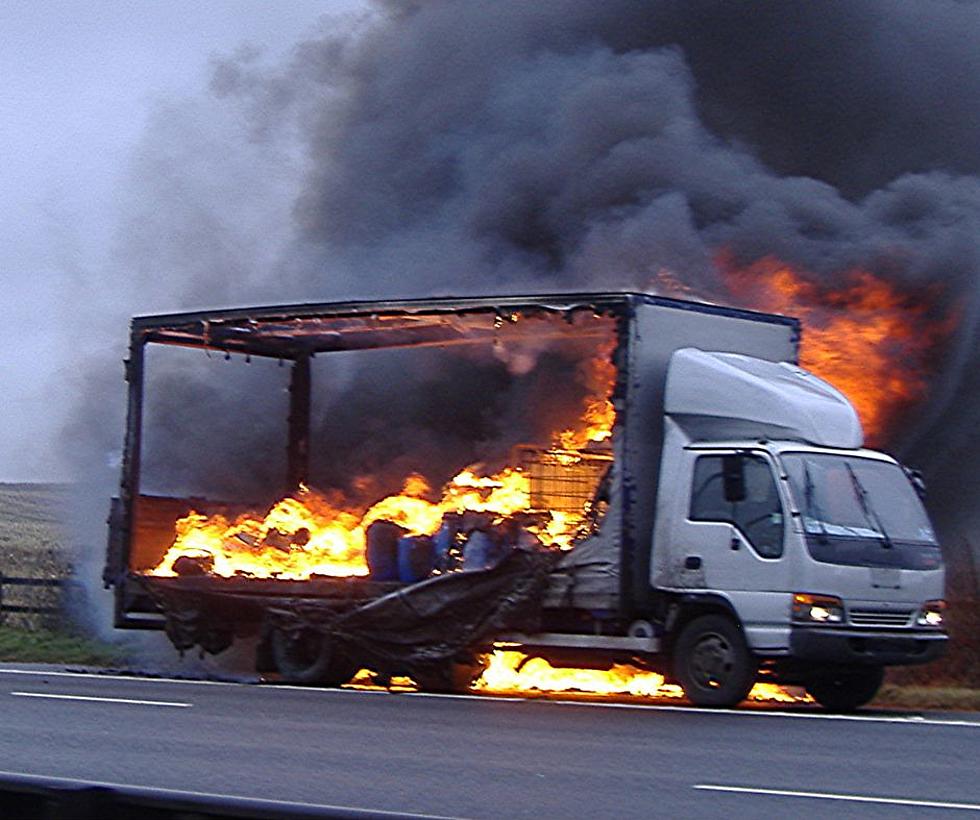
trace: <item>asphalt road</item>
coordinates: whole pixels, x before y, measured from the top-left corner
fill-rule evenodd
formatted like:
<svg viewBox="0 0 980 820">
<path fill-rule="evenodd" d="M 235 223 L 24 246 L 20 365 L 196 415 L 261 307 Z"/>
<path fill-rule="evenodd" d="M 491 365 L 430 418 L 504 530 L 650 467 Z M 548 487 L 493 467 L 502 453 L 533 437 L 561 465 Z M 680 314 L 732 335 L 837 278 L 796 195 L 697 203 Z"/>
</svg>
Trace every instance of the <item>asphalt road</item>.
<svg viewBox="0 0 980 820">
<path fill-rule="evenodd" d="M 355 808 L 459 817 L 648 817 L 784 816 L 814 813 L 867 817 L 980 816 L 980 717 L 894 715 L 874 712 L 854 717 L 825 716 L 805 708 L 717 712 L 674 706 L 628 706 L 216 683 L 118 678 L 13 669 L 0 667 L 0 769 L 12 772 Z"/>
</svg>

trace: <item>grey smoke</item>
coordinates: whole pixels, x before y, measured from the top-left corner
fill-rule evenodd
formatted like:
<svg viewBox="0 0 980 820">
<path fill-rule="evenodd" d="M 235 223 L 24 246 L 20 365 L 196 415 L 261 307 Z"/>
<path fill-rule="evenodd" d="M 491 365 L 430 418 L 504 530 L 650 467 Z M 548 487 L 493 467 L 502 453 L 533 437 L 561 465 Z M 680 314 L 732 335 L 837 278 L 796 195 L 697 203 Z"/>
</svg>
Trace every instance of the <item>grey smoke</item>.
<svg viewBox="0 0 980 820">
<path fill-rule="evenodd" d="M 414 294 L 521 289 L 646 287 L 662 268 L 709 296 L 718 287 L 712 258 L 723 245 L 747 262 L 771 253 L 826 280 L 859 266 L 907 287 L 938 285 L 938 310 L 957 308 L 961 328 L 933 382 L 930 401 L 913 414 L 889 446 L 930 473 L 935 509 L 946 523 L 963 520 L 962 487 L 980 492 L 978 481 L 956 469 L 949 454 L 978 448 L 964 377 L 976 348 L 976 276 L 980 262 L 980 9 L 975 3 L 831 2 L 818 4 L 698 2 L 546 2 L 481 5 L 456 2 L 388 3 L 388 15 L 352 39 L 343 33 L 298 46 L 291 63 L 258 71 L 246 60 L 217 65 L 214 91 L 240 100 L 254 128 L 266 133 L 278 123 L 300 124 L 309 166 L 294 210 L 304 262 L 293 271 L 317 294 Z M 323 274 L 310 273 L 309 260 L 322 260 Z"/>
<path fill-rule="evenodd" d="M 906 287 L 937 286 L 939 315 L 956 305 L 960 327 L 935 375 L 928 401 L 909 416 L 888 447 L 926 472 L 933 489 L 930 503 L 952 550 L 976 534 L 980 479 L 963 453 L 980 453 L 973 407 L 977 395 L 977 276 L 980 258 L 980 7 L 952 0 L 830 0 L 820 3 L 735 3 L 722 0 L 535 0 L 391 2 L 360 19 L 333 22 L 276 64 L 250 48 L 214 62 L 210 86 L 200 99 L 162 108 L 135 159 L 131 195 L 119 246 L 120 286 L 146 310 L 268 302 L 546 290 L 648 288 L 663 269 L 702 294 L 721 293 L 713 259 L 722 246 L 747 263 L 771 253 L 827 282 L 858 266 Z M 78 425 L 119 436 L 119 415 L 80 413 Z"/>
<path fill-rule="evenodd" d="M 399 491 L 408 475 L 418 472 L 437 488 L 466 466 L 480 463 L 493 472 L 508 464 L 515 445 L 549 443 L 553 432 L 574 426 L 587 392 L 580 365 L 594 353 L 589 340 L 544 341 L 535 345 L 522 368 L 500 358 L 500 349 L 485 345 L 469 348 L 372 350 L 322 356 L 313 359 L 312 436 L 309 483 L 322 490 L 341 490 L 350 504 L 369 506 L 382 497 Z M 147 357 L 140 492 L 180 498 L 197 497 L 260 505 L 271 504 L 293 488 L 285 484 L 289 367 L 273 359 L 234 357 L 150 344 Z"/>
<path fill-rule="evenodd" d="M 350 387 L 338 395 L 329 378 L 314 397 L 314 406 L 322 408 L 314 417 L 311 480 L 315 486 L 340 488 L 351 498 L 370 503 L 400 489 L 407 474 L 421 473 L 433 487 L 440 487 L 464 467 L 479 463 L 492 473 L 511 463 L 514 447 L 521 444 L 548 445 L 554 432 L 574 426 L 586 394 L 578 365 L 592 353 L 588 346 L 555 343 L 537 352 L 531 368 L 515 374 L 486 347 L 477 347 L 461 355 L 459 350 L 365 351 L 350 364 L 356 371 Z"/>
</svg>

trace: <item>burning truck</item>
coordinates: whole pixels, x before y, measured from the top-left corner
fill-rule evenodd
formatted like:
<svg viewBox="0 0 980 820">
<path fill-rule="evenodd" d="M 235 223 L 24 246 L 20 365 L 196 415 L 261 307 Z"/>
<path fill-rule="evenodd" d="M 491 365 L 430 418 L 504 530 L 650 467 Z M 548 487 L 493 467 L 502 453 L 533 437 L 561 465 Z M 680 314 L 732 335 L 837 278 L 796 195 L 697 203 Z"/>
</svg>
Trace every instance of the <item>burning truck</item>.
<svg viewBox="0 0 980 820">
<path fill-rule="evenodd" d="M 741 702 L 758 679 L 801 686 L 828 708 L 853 709 L 874 697 L 887 665 L 927 663 L 945 650 L 941 550 L 907 472 L 889 456 L 865 448 L 858 415 L 843 393 L 796 365 L 801 329 L 796 319 L 634 292 L 281 306 L 134 318 L 127 369 L 129 400 L 120 496 L 112 502 L 105 582 L 114 589 L 117 628 L 164 629 L 176 648 L 220 652 L 241 636 L 258 637 L 257 665 L 293 681 L 341 684 L 366 667 L 384 679 L 407 674 L 427 689 L 466 685 L 491 656 L 514 649 L 560 663 L 597 667 L 631 664 L 678 683 L 695 704 L 725 706 Z M 154 389 L 151 370 L 157 350 L 179 350 L 181 363 L 228 360 L 272 365 L 280 401 L 265 405 L 251 382 L 236 382 L 219 412 L 220 379 L 183 376 L 174 367 Z M 187 447 L 188 424 L 226 422 Z M 258 467 L 244 469 L 226 439 L 242 440 Z M 217 492 L 195 480 L 204 473 L 226 479 Z M 371 384 L 370 412 L 351 393 Z M 415 383 L 424 384 L 424 402 L 410 397 Z"/>
</svg>

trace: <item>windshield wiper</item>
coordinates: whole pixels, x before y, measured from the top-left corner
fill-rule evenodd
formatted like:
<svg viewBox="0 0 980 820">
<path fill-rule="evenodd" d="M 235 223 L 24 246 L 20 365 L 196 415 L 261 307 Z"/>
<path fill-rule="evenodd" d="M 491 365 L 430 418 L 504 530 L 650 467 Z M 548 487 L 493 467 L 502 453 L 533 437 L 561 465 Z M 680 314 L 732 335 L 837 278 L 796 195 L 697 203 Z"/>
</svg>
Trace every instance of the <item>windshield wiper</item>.
<svg viewBox="0 0 980 820">
<path fill-rule="evenodd" d="M 893 548 L 894 544 L 871 502 L 870 497 L 851 465 L 845 461 L 845 465 L 851 480 L 854 490 L 867 521 L 880 537 L 882 542 L 882 546 L 889 549 Z"/>
<path fill-rule="evenodd" d="M 804 499 L 806 507 L 806 512 L 811 513 L 815 518 L 819 527 L 819 535 L 821 543 L 827 544 L 828 538 L 828 533 L 819 508 L 815 500 L 814 483 L 805 458 L 801 459 L 803 465 L 804 479 Z M 804 530 L 806 529 L 804 521 Z"/>
</svg>

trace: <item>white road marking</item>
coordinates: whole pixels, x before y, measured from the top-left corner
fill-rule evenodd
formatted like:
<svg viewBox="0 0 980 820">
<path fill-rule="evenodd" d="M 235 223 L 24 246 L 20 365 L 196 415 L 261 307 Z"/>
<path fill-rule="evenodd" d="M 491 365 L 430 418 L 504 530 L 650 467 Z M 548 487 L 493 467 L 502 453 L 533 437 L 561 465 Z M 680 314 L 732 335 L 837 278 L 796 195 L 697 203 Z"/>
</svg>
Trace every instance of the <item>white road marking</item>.
<svg viewBox="0 0 980 820">
<path fill-rule="evenodd" d="M 458 820 L 460 819 L 437 815 L 419 814 L 379 809 L 371 809 L 294 801 L 289 801 L 205 792 L 175 790 L 171 789 L 110 782 L 57 778 L 17 772 L 0 771 L 0 778 L 23 778 L 27 780 L 35 779 L 39 782 L 47 783 L 53 781 L 63 782 L 67 784 L 83 784 L 87 787 L 94 788 L 130 790 L 162 797 L 181 798 L 191 797 L 218 800 L 234 800 L 252 804 L 261 809 L 273 802 L 277 807 L 288 808 L 315 809 L 322 811 L 347 812 L 364 812 L 372 815 L 411 818 L 415 820 Z"/>
<path fill-rule="evenodd" d="M 980 720 L 926 718 L 921 715 L 832 714 L 809 711 L 795 712 L 762 708 L 738 709 L 719 709 L 656 703 L 622 703 L 580 700 L 555 699 L 546 697 L 499 696 L 480 694 L 448 694 L 421 692 L 391 692 L 387 690 L 333 689 L 284 684 L 265 684 L 155 677 L 143 677 L 132 675 L 113 675 L 94 673 L 0 668 L 0 676 L 7 674 L 42 677 L 58 677 L 130 682 L 136 684 L 172 684 L 246 688 L 258 691 L 281 690 L 304 692 L 308 694 L 333 696 L 380 695 L 486 701 L 512 701 L 516 703 L 542 703 L 555 705 L 597 708 L 612 708 L 749 717 L 783 718 L 966 728 L 980 728 Z"/>
<path fill-rule="evenodd" d="M 793 712 L 763 708 L 731 709 L 706 708 L 687 706 L 655 704 L 603 703 L 569 700 L 551 700 L 546 702 L 564 705 L 589 706 L 598 706 L 607 708 L 640 709 L 663 711 L 690 712 L 715 715 L 770 717 L 839 721 L 901 724 L 921 726 L 926 725 L 949 727 L 961 727 L 980 728 L 980 721 L 926 718 L 920 715 L 885 716 L 870 714 L 842 714 L 807 712 Z"/>
<path fill-rule="evenodd" d="M 95 680 L 106 680 L 125 681 L 139 683 L 169 683 L 195 685 L 228 686 L 256 686 L 258 682 L 217 681 L 202 679 L 176 678 L 135 675 L 104 674 L 93 672 L 78 672 L 47 670 L 0 668 L 0 675 L 5 674 L 47 677 L 85 678 Z M 303 687 L 293 687 L 302 689 Z"/>
<path fill-rule="evenodd" d="M 883 797 L 860 795 L 745 787 L 702 784 L 692 786 L 697 790 L 769 796 L 821 799 L 825 800 L 934 808 L 974 811 L 980 811 L 980 804 L 926 800 L 910 798 Z"/>
<path fill-rule="evenodd" d="M 184 702 L 175 702 L 152 700 L 146 700 L 106 697 L 87 696 L 68 694 L 33 692 L 13 691 L 9 693 L 13 696 L 46 699 L 68 700 L 92 702 L 119 703 L 133 705 L 142 705 L 166 707 L 189 708 L 194 704 Z"/>
</svg>

